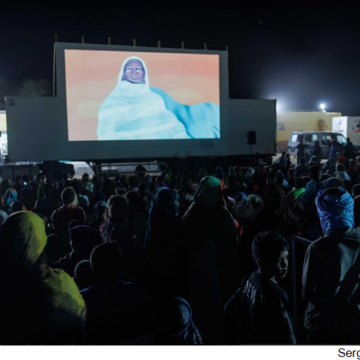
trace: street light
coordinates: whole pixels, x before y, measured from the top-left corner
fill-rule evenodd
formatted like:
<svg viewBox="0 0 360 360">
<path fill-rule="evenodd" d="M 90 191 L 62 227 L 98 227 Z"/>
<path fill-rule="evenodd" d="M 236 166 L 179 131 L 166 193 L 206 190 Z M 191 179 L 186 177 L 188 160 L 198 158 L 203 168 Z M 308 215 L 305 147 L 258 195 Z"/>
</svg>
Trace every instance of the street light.
<svg viewBox="0 0 360 360">
<path fill-rule="evenodd" d="M 325 105 L 326 104 L 322 103 L 320 105 L 321 110 L 324 111 L 325 111 Z"/>
</svg>

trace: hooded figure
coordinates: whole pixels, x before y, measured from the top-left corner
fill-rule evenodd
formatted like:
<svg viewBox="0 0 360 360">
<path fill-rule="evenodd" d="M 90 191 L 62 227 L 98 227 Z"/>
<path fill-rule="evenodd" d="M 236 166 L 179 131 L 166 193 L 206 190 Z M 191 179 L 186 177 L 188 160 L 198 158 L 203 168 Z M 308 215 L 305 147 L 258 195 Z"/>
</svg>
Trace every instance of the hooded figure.
<svg viewBox="0 0 360 360">
<path fill-rule="evenodd" d="M 46 263 L 46 258 L 43 252 L 47 241 L 44 221 L 33 213 L 21 211 L 10 216 L 0 228 L 0 291 L 1 295 L 0 300 L 0 343 L 12 345 L 40 345 L 81 344 L 82 329 L 85 312 L 85 304 L 75 283 L 70 276 L 61 270 L 50 268 Z"/>
<path fill-rule="evenodd" d="M 209 176 L 203 178 L 200 182 L 195 195 L 195 200 L 184 216 L 187 233 L 188 247 L 188 284 L 190 300 L 194 315 L 194 319 L 204 340 L 204 344 L 221 344 L 223 333 L 223 307 L 237 287 L 240 281 L 239 261 L 237 255 L 237 230 L 233 218 L 227 209 L 223 194 L 224 186 L 222 182 L 215 177 Z"/>
<path fill-rule="evenodd" d="M 178 201 L 179 197 L 177 193 L 173 190 L 164 188 L 158 191 L 152 203 L 147 226 L 144 268 L 143 274 L 148 286 L 156 297 L 161 298 L 167 296 L 171 298 L 178 295 L 183 295 L 183 290 L 186 286 L 186 253 L 185 232 L 183 224 L 177 215 L 179 207 Z"/>
<path fill-rule="evenodd" d="M 159 315 L 159 331 L 157 332 L 156 343 L 160 345 L 198 345 L 202 344 L 202 338 L 196 326 L 193 321 L 191 308 L 188 302 L 184 299 L 179 297 L 172 300 L 170 303 L 165 306 L 161 307 L 161 312 Z"/>
<path fill-rule="evenodd" d="M 185 127 L 176 117 L 172 112 L 166 109 L 163 98 L 150 90 L 148 73 L 146 65 L 144 61 L 138 57 L 134 56 L 128 58 L 123 62 L 116 87 L 104 101 L 101 106 L 99 112 L 99 122 L 97 130 L 98 140 L 130 140 L 153 139 L 186 139 L 190 138 L 186 131 Z"/>
</svg>

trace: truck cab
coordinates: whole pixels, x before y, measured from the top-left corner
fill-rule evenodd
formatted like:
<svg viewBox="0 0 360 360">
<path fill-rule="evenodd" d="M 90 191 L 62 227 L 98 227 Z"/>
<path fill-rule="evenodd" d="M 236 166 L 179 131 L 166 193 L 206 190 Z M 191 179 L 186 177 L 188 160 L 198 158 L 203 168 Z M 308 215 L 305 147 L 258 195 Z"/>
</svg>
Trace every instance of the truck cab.
<svg viewBox="0 0 360 360">
<path fill-rule="evenodd" d="M 302 141 L 305 146 L 305 155 L 308 160 L 311 156 L 311 149 L 314 145 L 315 141 L 319 141 L 322 151 L 323 159 L 328 159 L 330 151 L 331 145 L 331 141 L 335 139 L 344 149 L 347 144 L 347 139 L 341 134 L 333 132 L 327 131 L 306 131 L 304 132 L 300 131 L 290 133 L 288 145 L 288 150 L 291 155 L 297 155 L 297 145 Z M 358 145 L 354 145 L 354 153 L 357 155 L 359 151 Z"/>
</svg>

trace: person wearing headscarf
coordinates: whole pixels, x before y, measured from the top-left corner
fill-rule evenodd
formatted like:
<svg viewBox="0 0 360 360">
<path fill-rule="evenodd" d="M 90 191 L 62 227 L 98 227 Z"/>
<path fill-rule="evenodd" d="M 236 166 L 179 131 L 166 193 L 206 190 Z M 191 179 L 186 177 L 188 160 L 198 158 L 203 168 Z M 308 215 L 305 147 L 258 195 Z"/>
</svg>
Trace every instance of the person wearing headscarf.
<svg viewBox="0 0 360 360">
<path fill-rule="evenodd" d="M 252 242 L 256 235 L 262 231 L 268 231 L 273 230 L 278 232 L 283 237 L 287 239 L 292 235 L 299 233 L 299 226 L 292 212 L 289 208 L 287 199 L 283 189 L 274 184 L 269 185 L 265 195 L 262 209 L 258 214 L 245 229 L 240 239 L 239 249 L 240 261 L 242 269 L 242 275 L 244 276 L 256 270 L 257 266 L 251 255 L 251 248 Z"/>
<path fill-rule="evenodd" d="M 196 192 L 194 201 L 183 217 L 187 231 L 188 251 L 188 278 L 189 298 L 193 311 L 195 321 L 203 338 L 204 344 L 221 344 L 223 335 L 223 307 L 239 284 L 240 274 L 237 253 L 238 232 L 233 218 L 227 209 L 223 194 L 225 185 L 216 177 L 208 176 L 202 179 Z"/>
<path fill-rule="evenodd" d="M 62 269 L 71 276 L 74 277 L 74 270 L 76 265 L 81 261 L 90 259 L 90 255 L 94 247 L 102 243 L 102 240 L 99 231 L 85 225 L 81 225 L 69 229 L 70 241 L 70 245 L 72 249 L 71 253 L 69 253 L 64 257 L 60 259 L 53 264 L 53 267 Z"/>
<path fill-rule="evenodd" d="M 247 170 L 245 176 L 244 174 L 244 178 L 246 185 L 251 185 L 252 183 L 252 179 L 255 172 L 255 170 L 251 167 L 250 166 Z"/>
<path fill-rule="evenodd" d="M 82 340 L 82 330 L 85 313 L 85 304 L 76 285 L 69 275 L 59 269 L 53 269 L 47 265 L 44 250 L 47 240 L 44 221 L 35 214 L 21 211 L 10 216 L 0 227 L 0 294 L 0 344 L 5 345 L 59 345 L 80 344 Z"/>
<path fill-rule="evenodd" d="M 11 188 L 9 188 L 6 192 L 4 196 L 4 207 L 5 211 L 9 214 L 11 213 L 11 207 L 14 202 L 18 200 L 18 195 L 15 189 Z"/>
<path fill-rule="evenodd" d="M 186 244 L 185 240 L 186 236 L 184 226 L 180 218 L 177 216 L 179 211 L 179 197 L 177 192 L 173 190 L 164 188 L 158 191 L 152 203 L 147 224 L 147 228 L 145 240 L 145 257 L 143 267 L 143 273 L 144 281 L 153 294 L 157 298 L 166 298 L 170 299 L 177 296 L 184 296 L 186 291 Z"/>
<path fill-rule="evenodd" d="M 124 60 L 118 77 L 118 81 L 116 87 L 105 100 L 100 107 L 99 114 L 99 121 L 97 131 L 98 140 L 171 139 L 188 139 L 191 137 L 187 133 L 185 127 L 176 117 L 171 111 L 167 110 L 165 103 L 162 97 L 151 90 L 149 83 L 149 74 L 145 62 L 139 57 L 132 56 Z"/>
<path fill-rule="evenodd" d="M 354 228 L 354 202 L 350 194 L 340 186 L 320 191 L 316 198 L 316 205 L 324 235 L 309 245 L 305 256 L 302 281 L 303 287 L 302 295 L 308 303 L 305 313 L 305 325 L 310 343 L 321 344 L 346 343 L 357 343 L 360 336 L 359 322 L 360 318 L 360 285 L 359 281 L 360 273 L 360 231 Z"/>
<path fill-rule="evenodd" d="M 158 345 L 202 345 L 202 337 L 193 320 L 192 311 L 188 302 L 183 298 L 177 297 L 165 305 L 159 308 L 158 321 L 159 325 L 157 330 L 155 343 Z"/>
</svg>

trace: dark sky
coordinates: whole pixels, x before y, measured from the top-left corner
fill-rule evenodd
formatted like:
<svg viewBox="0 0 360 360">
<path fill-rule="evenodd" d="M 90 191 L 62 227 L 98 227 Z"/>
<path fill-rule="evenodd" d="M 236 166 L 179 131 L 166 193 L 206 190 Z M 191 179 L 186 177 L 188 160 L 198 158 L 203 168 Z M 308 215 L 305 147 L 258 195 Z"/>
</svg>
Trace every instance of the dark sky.
<svg viewBox="0 0 360 360">
<path fill-rule="evenodd" d="M 111 35 L 113 44 L 130 45 L 135 37 L 139 46 L 156 46 L 158 38 L 162 41 L 162 46 L 178 48 L 183 39 L 186 48 L 194 49 L 202 48 L 205 41 L 209 48 L 223 50 L 229 44 L 230 97 L 235 98 L 277 98 L 280 109 L 317 109 L 321 102 L 325 102 L 328 111 L 339 111 L 346 115 L 360 115 L 360 10 L 345 1 L 337 1 L 335 6 L 328 2 L 322 5 L 292 8 L 279 5 L 236 8 L 224 6 L 209 7 L 210 2 L 193 2 L 187 5 L 146 7 L 135 1 L 100 1 L 96 3 L 73 1 L 76 5 L 69 5 L 65 2 L 39 2 L 27 0 L 23 2 L 2 2 L 0 12 L 0 78 L 4 78 L 13 83 L 19 83 L 28 77 L 52 79 L 53 49 L 54 34 L 58 34 L 58 42 L 80 42 L 81 35 L 85 35 L 85 43 L 107 43 L 107 37 Z"/>
</svg>

